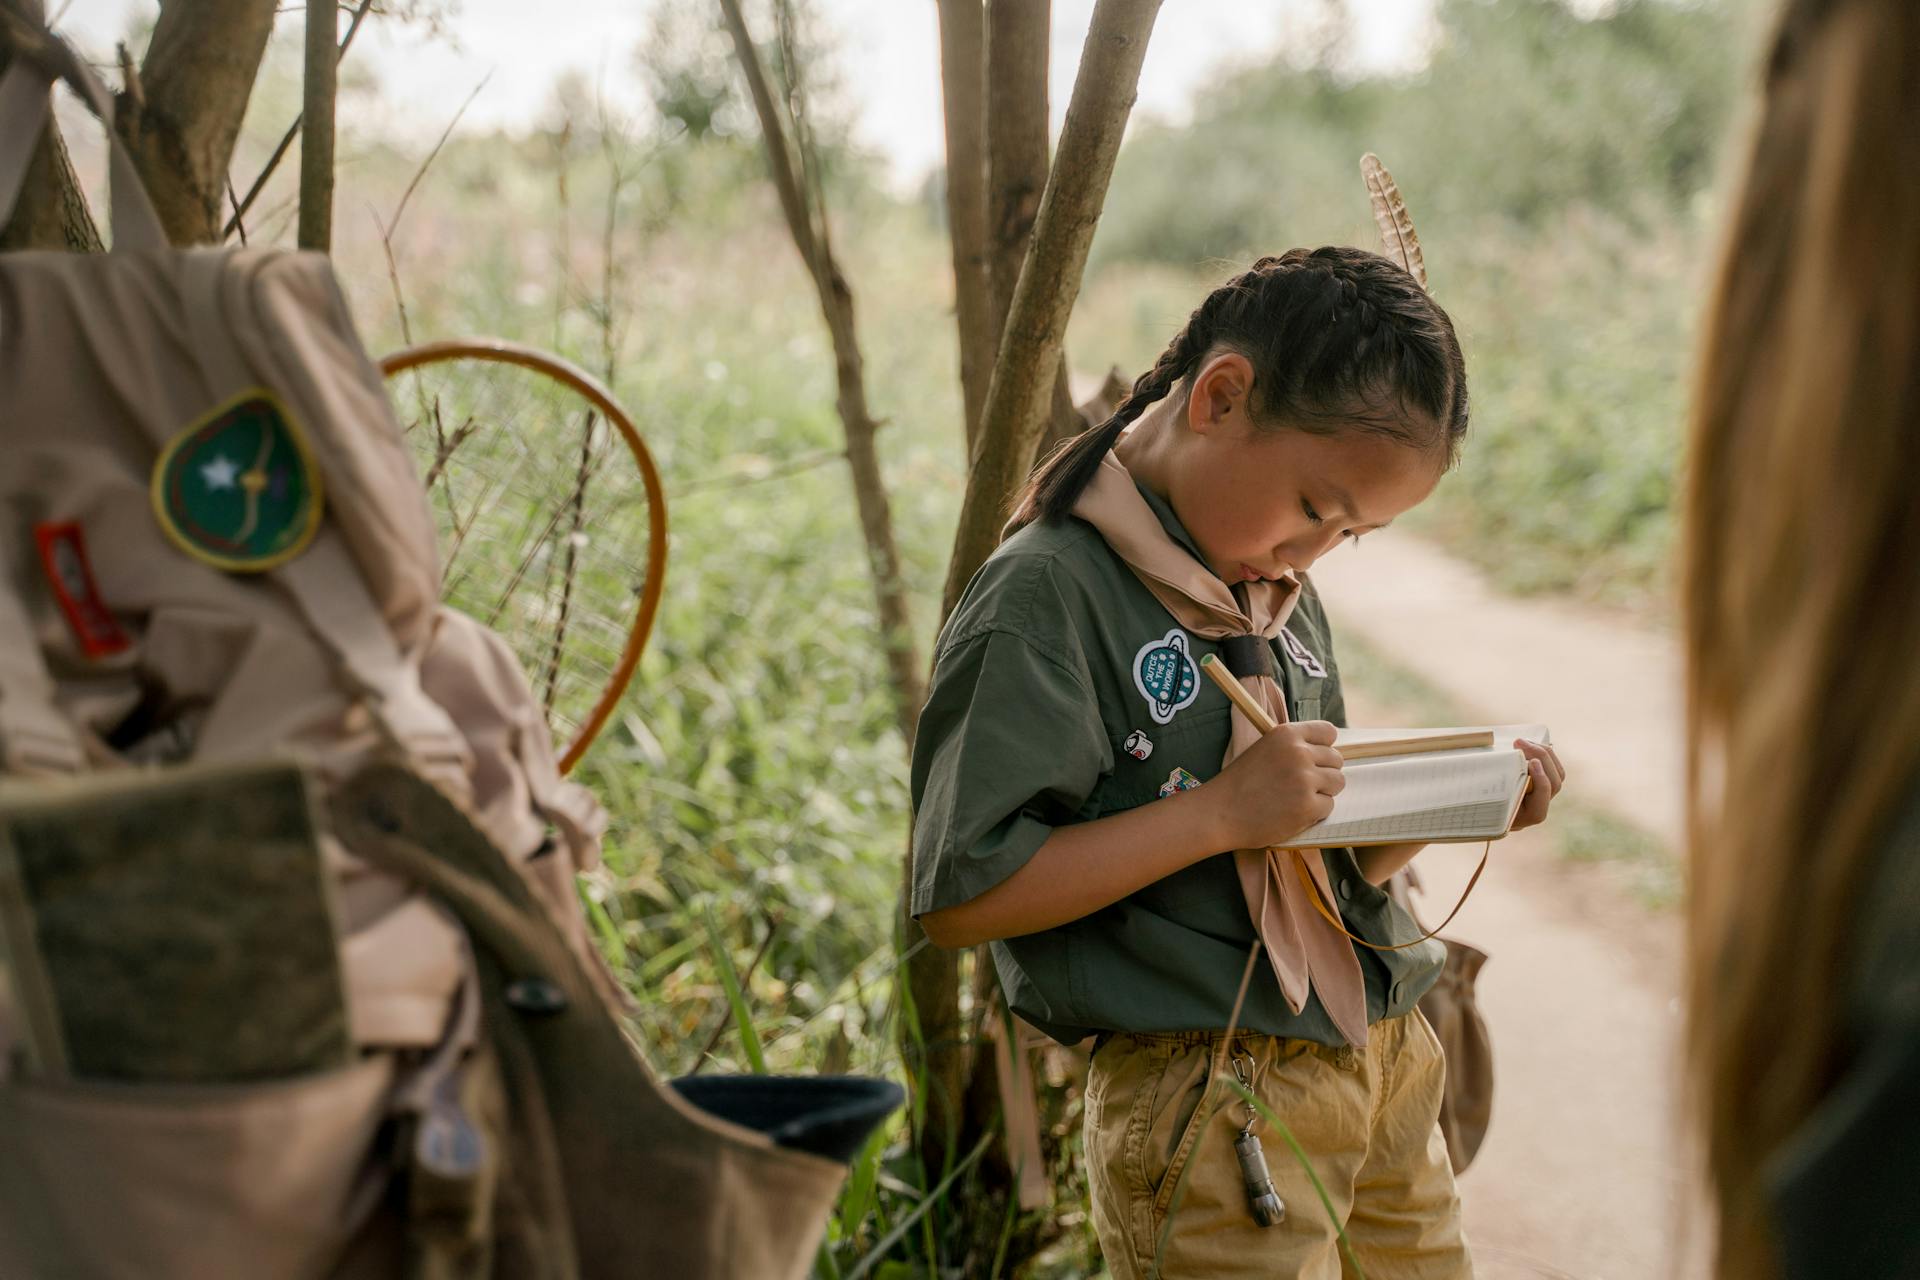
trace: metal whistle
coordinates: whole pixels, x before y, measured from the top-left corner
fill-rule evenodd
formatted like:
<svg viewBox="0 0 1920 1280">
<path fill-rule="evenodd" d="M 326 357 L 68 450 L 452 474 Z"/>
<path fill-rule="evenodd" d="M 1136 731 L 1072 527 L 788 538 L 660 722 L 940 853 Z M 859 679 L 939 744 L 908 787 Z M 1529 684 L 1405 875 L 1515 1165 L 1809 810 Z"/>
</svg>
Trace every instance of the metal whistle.
<svg viewBox="0 0 1920 1280">
<path fill-rule="evenodd" d="M 1280 1225 L 1285 1220 L 1286 1210 L 1272 1183 L 1262 1145 L 1250 1127 L 1241 1131 L 1234 1144 L 1250 1204 L 1250 1211 L 1257 1224 L 1263 1228 Z"/>
</svg>

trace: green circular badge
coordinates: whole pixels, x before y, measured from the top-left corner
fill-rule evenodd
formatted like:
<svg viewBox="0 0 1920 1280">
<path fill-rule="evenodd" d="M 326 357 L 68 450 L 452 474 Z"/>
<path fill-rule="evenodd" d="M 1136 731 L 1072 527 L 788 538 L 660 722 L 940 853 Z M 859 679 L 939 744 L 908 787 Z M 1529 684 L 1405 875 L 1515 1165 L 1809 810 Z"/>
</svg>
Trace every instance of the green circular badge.
<svg viewBox="0 0 1920 1280">
<path fill-rule="evenodd" d="M 280 403 L 264 390 L 253 390 L 218 408 L 177 435 L 156 461 L 151 490 L 156 517 L 171 541 L 196 560 L 233 572 L 263 572 L 281 565 L 304 550 L 318 531 L 323 511 L 322 481 L 304 436 Z"/>
</svg>

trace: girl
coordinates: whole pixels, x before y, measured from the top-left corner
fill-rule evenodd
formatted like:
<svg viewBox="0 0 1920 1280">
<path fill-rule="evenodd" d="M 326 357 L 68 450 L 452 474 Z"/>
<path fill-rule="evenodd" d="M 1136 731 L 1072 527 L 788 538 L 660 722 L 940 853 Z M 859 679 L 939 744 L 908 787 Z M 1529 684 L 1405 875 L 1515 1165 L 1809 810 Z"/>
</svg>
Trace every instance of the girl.
<svg viewBox="0 0 1920 1280">
<path fill-rule="evenodd" d="M 1427 496 L 1454 459 L 1468 420 L 1463 360 L 1448 317 L 1401 267 L 1357 249 L 1325 248 L 1266 258 L 1210 294 L 1109 422 L 1078 437 L 1036 470 L 1007 539 L 976 577 L 943 632 L 914 754 L 914 912 L 935 944 L 956 948 L 989 941 L 1010 1008 L 1064 1043 L 1098 1035 L 1086 1100 L 1086 1151 L 1097 1231 L 1113 1276 L 1339 1276 L 1336 1233 L 1296 1161 L 1274 1140 L 1269 1162 L 1285 1217 L 1256 1221 L 1235 1150 L 1254 1117 L 1211 1079 L 1219 1057 L 1277 1113 L 1305 1146 L 1372 1280 L 1471 1275 L 1450 1166 L 1436 1120 L 1444 1073 L 1436 1038 L 1414 1009 L 1444 960 L 1438 942 L 1381 951 L 1421 935 L 1378 886 L 1419 852 L 1415 845 L 1326 850 L 1301 860 L 1343 925 L 1324 920 L 1293 868 L 1263 850 L 1325 817 L 1344 782 L 1333 738 L 1344 708 L 1327 625 L 1304 571 L 1336 544 L 1379 530 Z M 1196 667 L 1214 653 L 1266 701 L 1282 727 L 1263 738 Z M 1524 743 L 1535 785 L 1516 826 L 1540 822 L 1563 774 L 1551 750 Z M 1265 944 L 1238 1018 L 1234 998 L 1256 937 Z"/>
<path fill-rule="evenodd" d="M 1684 592 L 1691 766 L 1690 1040 L 1693 1090 L 1719 1215 L 1717 1275 L 1742 1280 L 1842 1276 L 1855 1280 L 1920 1276 L 1920 1229 L 1911 1178 L 1920 1147 L 1920 594 L 1920 500 L 1920 8 L 1910 0 L 1792 0 L 1766 67 L 1765 99 L 1707 330 L 1689 466 Z"/>
</svg>

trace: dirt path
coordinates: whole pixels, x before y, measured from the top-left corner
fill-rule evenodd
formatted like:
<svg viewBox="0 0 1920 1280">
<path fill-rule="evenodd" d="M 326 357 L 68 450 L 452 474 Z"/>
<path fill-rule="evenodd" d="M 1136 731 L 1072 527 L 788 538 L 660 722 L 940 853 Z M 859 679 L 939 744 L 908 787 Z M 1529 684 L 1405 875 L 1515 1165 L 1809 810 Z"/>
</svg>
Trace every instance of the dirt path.
<svg viewBox="0 0 1920 1280">
<path fill-rule="evenodd" d="M 1461 1185 L 1481 1280 L 1571 1276 L 1583 1280 L 1687 1280 L 1705 1274 L 1682 1226 L 1689 1185 L 1675 1126 L 1674 1058 L 1679 1030 L 1679 916 L 1643 908 L 1605 865 L 1576 866 L 1554 856 L 1551 826 L 1495 845 L 1489 870 L 1449 932 L 1491 953 L 1477 990 L 1494 1039 L 1497 1079 L 1494 1117 L 1486 1143 Z M 1337 632 L 1355 633 L 1486 722 L 1547 721 L 1575 788 L 1586 801 L 1671 841 L 1680 818 L 1678 666 L 1671 639 L 1571 605 L 1502 598 L 1471 571 L 1411 538 L 1396 536 L 1332 558 L 1315 574 Z M 1438 918 L 1457 900 L 1479 851 L 1448 845 L 1422 858 L 1427 915 Z M 1393 714 L 1353 690 L 1348 705 L 1354 723 L 1380 722 Z"/>
</svg>

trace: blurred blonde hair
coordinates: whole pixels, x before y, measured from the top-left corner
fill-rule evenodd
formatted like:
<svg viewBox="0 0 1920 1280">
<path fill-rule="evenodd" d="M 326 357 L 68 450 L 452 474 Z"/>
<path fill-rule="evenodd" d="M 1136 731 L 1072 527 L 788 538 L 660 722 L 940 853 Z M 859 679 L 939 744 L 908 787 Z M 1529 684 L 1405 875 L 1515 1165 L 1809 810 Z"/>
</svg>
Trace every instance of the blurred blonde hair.
<svg viewBox="0 0 1920 1280">
<path fill-rule="evenodd" d="M 1683 576 L 1688 736 L 1690 1084 L 1720 1217 L 1718 1276 L 1760 1280 L 1776 1271 L 1768 1230 L 1764 1164 L 1828 1088 L 1840 1063 L 1849 951 L 1865 879 L 1920 768 L 1920 5 L 1913 0 L 1789 0 L 1767 68 L 1764 101 L 1744 182 L 1737 193 L 1706 332 L 1688 459 Z"/>
</svg>

